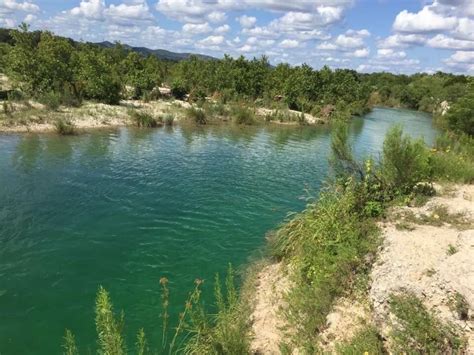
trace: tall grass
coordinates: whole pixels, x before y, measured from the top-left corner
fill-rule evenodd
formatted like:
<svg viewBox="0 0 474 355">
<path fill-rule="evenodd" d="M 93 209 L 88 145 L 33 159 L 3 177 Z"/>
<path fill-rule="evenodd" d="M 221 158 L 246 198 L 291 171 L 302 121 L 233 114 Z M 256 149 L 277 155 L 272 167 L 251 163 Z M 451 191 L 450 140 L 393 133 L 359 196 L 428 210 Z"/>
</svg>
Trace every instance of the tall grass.
<svg viewBox="0 0 474 355">
<path fill-rule="evenodd" d="M 144 329 L 139 329 L 136 336 L 134 351 L 129 349 L 126 344 L 124 335 L 125 325 L 124 313 L 117 315 L 115 311 L 109 294 L 103 287 L 99 287 L 96 299 L 95 320 L 97 335 L 97 350 L 99 354 L 116 355 L 135 353 L 141 355 L 154 353 L 163 354 L 179 354 L 183 353 L 196 354 L 222 353 L 227 354 L 243 354 L 248 353 L 248 313 L 243 312 L 234 278 L 235 273 L 230 265 L 223 287 L 217 275 L 214 292 L 216 313 L 208 313 L 201 299 L 203 281 L 199 279 L 195 280 L 194 286 L 184 304 L 183 310 L 179 313 L 174 327 L 170 328 L 170 316 L 169 312 L 170 294 L 168 287 L 168 281 L 165 277 L 160 279 L 161 295 L 161 326 L 160 343 L 154 347 L 149 344 Z M 64 354 L 75 355 L 79 353 L 73 333 L 67 329 L 63 341 L 63 348 Z"/>
<path fill-rule="evenodd" d="M 233 118 L 233 120 L 236 124 L 243 125 L 251 125 L 255 124 L 256 120 L 255 118 L 255 114 L 253 110 L 243 105 L 237 105 L 232 108 L 232 109 L 231 113 Z"/>
<path fill-rule="evenodd" d="M 58 118 L 54 123 L 55 128 L 57 133 L 61 135 L 74 135 L 76 132 L 75 127 L 72 121 L 62 118 Z"/>
<path fill-rule="evenodd" d="M 200 125 L 204 125 L 208 123 L 208 120 L 205 111 L 201 109 L 193 107 L 191 107 L 187 109 L 185 113 L 187 118 L 190 119 L 195 123 Z"/>
<path fill-rule="evenodd" d="M 146 128 L 152 128 L 157 127 L 160 125 L 158 121 L 150 114 L 145 112 L 140 112 L 136 110 L 129 110 L 129 115 L 134 123 L 137 127 Z"/>
</svg>

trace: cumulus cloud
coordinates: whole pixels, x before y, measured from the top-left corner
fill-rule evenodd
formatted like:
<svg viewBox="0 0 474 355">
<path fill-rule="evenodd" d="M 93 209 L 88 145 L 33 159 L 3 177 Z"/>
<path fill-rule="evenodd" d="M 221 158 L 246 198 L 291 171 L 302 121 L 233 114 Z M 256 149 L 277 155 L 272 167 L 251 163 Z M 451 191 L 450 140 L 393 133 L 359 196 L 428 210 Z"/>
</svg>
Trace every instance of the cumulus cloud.
<svg viewBox="0 0 474 355">
<path fill-rule="evenodd" d="M 0 2 L 0 14 L 10 14 L 17 11 L 24 12 L 32 13 L 36 13 L 40 11 L 40 10 L 39 6 L 29 1 L 7 0 L 3 0 L 1 1 Z"/>
<path fill-rule="evenodd" d="M 463 40 L 457 39 L 447 36 L 443 34 L 439 34 L 434 37 L 430 39 L 426 42 L 427 45 L 433 48 L 445 49 L 458 50 L 474 50 L 474 41 Z"/>
<path fill-rule="evenodd" d="M 240 17 L 239 16 L 238 20 L 242 28 L 247 28 L 245 29 L 252 28 L 256 25 L 257 21 L 257 19 L 256 18 L 251 16 L 244 15 Z"/>
<path fill-rule="evenodd" d="M 398 14 L 393 25 L 394 30 L 399 32 L 418 33 L 440 31 L 453 29 L 457 23 L 457 19 L 454 17 L 446 17 L 437 13 L 429 6 L 425 6 L 419 13 L 411 13 L 405 10 Z"/>
<path fill-rule="evenodd" d="M 295 48 L 299 46 L 299 42 L 295 40 L 285 39 L 278 45 L 282 48 L 286 48 L 287 49 L 291 48 Z"/>
<path fill-rule="evenodd" d="M 198 24 L 188 23 L 190 24 L 185 24 L 182 28 L 183 32 L 190 34 L 199 34 L 208 33 L 212 31 L 212 29 L 208 22 L 200 24 Z"/>
</svg>

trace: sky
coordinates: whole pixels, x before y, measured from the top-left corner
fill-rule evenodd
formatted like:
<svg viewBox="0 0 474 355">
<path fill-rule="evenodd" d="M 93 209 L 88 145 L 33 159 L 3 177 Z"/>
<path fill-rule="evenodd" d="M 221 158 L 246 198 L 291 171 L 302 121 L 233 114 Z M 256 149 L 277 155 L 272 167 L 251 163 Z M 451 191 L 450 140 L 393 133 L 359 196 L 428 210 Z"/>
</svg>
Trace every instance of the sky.
<svg viewBox="0 0 474 355">
<path fill-rule="evenodd" d="M 474 0 L 242 0 L 238 1 L 222 0 L 0 0 L 0 27 L 14 28 L 22 22 L 29 23 L 32 29 L 50 30 L 59 35 L 90 42 L 117 41 L 134 46 L 143 46 L 154 49 L 165 49 L 173 51 L 199 53 L 219 57 L 224 55 L 252 57 L 268 56 L 272 64 L 286 62 L 296 66 L 305 63 L 317 68 L 327 65 L 333 68 L 349 68 L 364 72 L 388 71 L 397 73 L 432 72 L 441 71 L 474 75 Z"/>
</svg>

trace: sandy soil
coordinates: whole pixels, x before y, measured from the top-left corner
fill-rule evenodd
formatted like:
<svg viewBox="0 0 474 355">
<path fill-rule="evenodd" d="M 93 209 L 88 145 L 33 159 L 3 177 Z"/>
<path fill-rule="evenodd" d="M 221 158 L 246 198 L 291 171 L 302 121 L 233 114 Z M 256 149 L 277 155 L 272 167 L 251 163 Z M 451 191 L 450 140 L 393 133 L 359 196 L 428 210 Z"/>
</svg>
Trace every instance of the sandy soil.
<svg viewBox="0 0 474 355">
<path fill-rule="evenodd" d="M 457 291 L 467 300 L 471 310 L 471 315 L 474 308 L 474 229 L 460 230 L 448 223 L 441 226 L 421 225 L 415 225 L 413 230 L 400 230 L 396 228 L 397 221 L 384 224 L 384 240 L 381 252 L 372 272 L 372 285 L 369 296 L 373 307 L 374 317 L 376 322 L 384 336 L 388 336 L 390 329 L 390 318 L 388 300 L 390 294 L 402 290 L 410 291 L 419 297 L 429 309 L 433 310 L 438 317 L 444 321 L 453 323 L 463 331 L 469 342 L 468 353 L 474 353 L 474 324 L 473 320 L 461 321 L 449 305 Z M 418 215 L 424 214 L 428 215 L 433 213 L 434 207 L 441 205 L 446 206 L 450 214 L 463 213 L 466 219 L 473 221 L 474 211 L 474 186 L 454 186 L 449 194 L 431 199 L 426 205 L 420 208 L 404 208 Z M 454 252 L 447 252 L 454 247 Z"/>
<path fill-rule="evenodd" d="M 464 222 L 461 229 L 454 219 L 440 226 L 416 224 L 406 230 L 397 228 L 401 218 L 389 220 L 381 225 L 383 232 L 383 244 L 371 274 L 371 285 L 369 293 L 365 300 L 343 299 L 338 300 L 327 318 L 327 327 L 321 335 L 320 347 L 326 352 L 334 353 L 336 343 L 348 341 L 364 326 L 375 324 L 385 338 L 389 339 L 391 318 L 388 302 L 390 294 L 402 290 L 413 292 L 442 320 L 454 324 L 468 340 L 467 353 L 474 354 L 474 229 L 474 185 L 462 185 L 443 188 L 437 185 L 438 196 L 431 199 L 425 206 L 416 208 L 412 207 L 398 208 L 390 213 L 394 215 L 409 213 L 415 216 L 427 215 L 436 219 L 433 210 L 440 205 L 446 206 L 450 215 L 461 214 Z M 280 354 L 279 345 L 284 336 L 281 329 L 285 327 L 285 323 L 281 316 L 281 309 L 285 307 L 284 296 L 290 286 L 287 276 L 283 273 L 281 264 L 274 264 L 265 268 L 259 273 L 256 294 L 256 306 L 251 318 L 254 337 L 251 348 L 254 353 L 263 354 Z M 460 320 L 450 305 L 456 293 L 462 294 L 470 306 L 469 321 Z M 456 253 L 447 252 L 453 247 Z"/>
<path fill-rule="evenodd" d="M 77 129 L 82 130 L 101 128 L 127 126 L 132 124 L 129 117 L 128 110 L 133 108 L 142 111 L 150 113 L 156 117 L 165 113 L 172 112 L 176 114 L 176 122 L 181 117 L 177 114 L 180 109 L 189 107 L 188 103 L 181 101 L 159 101 L 147 103 L 129 100 L 127 101 L 122 101 L 120 105 L 115 106 L 98 103 L 86 102 L 79 108 L 61 108 L 57 111 L 46 111 L 43 105 L 33 102 L 29 102 L 29 108 L 21 104 L 14 104 L 15 115 L 21 118 L 25 117 L 23 124 L 9 124 L 8 120 L 0 121 L 0 132 L 22 133 L 27 132 L 46 132 L 55 131 L 54 122 L 56 118 L 63 118 L 72 122 Z"/>
<path fill-rule="evenodd" d="M 280 354 L 279 346 L 283 335 L 282 328 L 285 324 L 281 317 L 281 313 L 285 306 L 284 296 L 290 285 L 288 278 L 284 273 L 282 263 L 268 265 L 258 274 L 256 282 L 257 282 L 255 294 L 255 307 L 251 317 L 253 335 L 253 339 L 251 343 L 251 351 L 255 354 Z"/>
</svg>

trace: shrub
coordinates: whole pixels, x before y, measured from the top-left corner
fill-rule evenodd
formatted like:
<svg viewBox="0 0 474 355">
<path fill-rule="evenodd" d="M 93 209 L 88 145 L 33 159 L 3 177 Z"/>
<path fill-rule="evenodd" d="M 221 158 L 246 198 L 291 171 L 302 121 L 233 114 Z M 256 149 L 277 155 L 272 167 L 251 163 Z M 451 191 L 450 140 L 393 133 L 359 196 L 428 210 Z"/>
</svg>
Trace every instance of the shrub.
<svg viewBox="0 0 474 355">
<path fill-rule="evenodd" d="M 61 118 L 59 118 L 54 123 L 57 133 L 61 135 L 73 135 L 76 133 L 74 124 L 70 120 Z"/>
<path fill-rule="evenodd" d="M 53 110 L 57 110 L 60 106 L 62 102 L 60 93 L 55 92 L 51 91 L 43 94 L 38 98 L 38 101 L 44 105 L 49 109 Z"/>
<path fill-rule="evenodd" d="M 130 117 L 137 127 L 146 128 L 153 128 L 158 126 L 159 125 L 157 120 L 152 116 L 149 113 L 141 112 L 135 110 L 131 110 L 129 113 Z"/>
<path fill-rule="evenodd" d="M 174 124 L 175 116 L 169 113 L 167 114 L 165 114 L 163 118 L 163 123 L 167 126 L 172 126 Z"/>
<path fill-rule="evenodd" d="M 207 124 L 207 119 L 205 111 L 201 109 L 193 107 L 190 107 L 190 108 L 186 110 L 186 117 L 194 122 L 198 124 L 203 125 Z"/>
<path fill-rule="evenodd" d="M 232 113 L 233 119 L 235 123 L 240 124 L 247 125 L 251 125 L 255 123 L 255 115 L 254 111 L 249 108 L 242 105 L 238 105 L 234 107 L 233 106 Z"/>
<path fill-rule="evenodd" d="M 472 85 L 471 92 L 458 100 L 457 102 L 452 105 L 447 114 L 446 118 L 448 122 L 451 129 L 468 134 L 468 135 L 473 136 L 474 134 L 474 95 L 473 91 L 474 89 L 474 85 Z"/>
<path fill-rule="evenodd" d="M 183 100 L 187 94 L 189 92 L 188 91 L 184 84 L 181 80 L 176 79 L 172 84 L 171 87 L 171 92 L 172 96 L 179 100 Z"/>
<path fill-rule="evenodd" d="M 462 352 L 464 345 L 464 341 L 456 333 L 452 325 L 442 323 L 430 312 L 426 309 L 421 300 L 412 294 L 405 293 L 397 295 L 392 295 L 390 301 L 390 310 L 396 317 L 398 321 L 394 326 L 392 334 L 396 353 L 425 353 L 429 354 L 454 353 Z"/>
<path fill-rule="evenodd" d="M 397 126 L 391 129 L 387 134 L 384 142 L 381 169 L 381 174 L 388 188 L 395 194 L 402 193 L 409 193 L 418 182 L 424 181 L 433 179 L 430 167 L 430 155 L 422 140 L 413 140 L 408 137 L 404 136 L 401 127 Z"/>
</svg>

